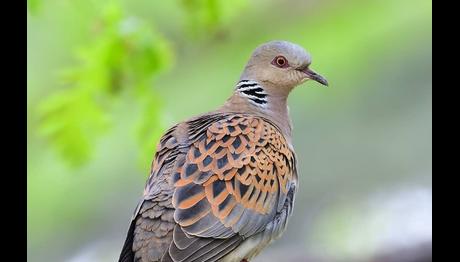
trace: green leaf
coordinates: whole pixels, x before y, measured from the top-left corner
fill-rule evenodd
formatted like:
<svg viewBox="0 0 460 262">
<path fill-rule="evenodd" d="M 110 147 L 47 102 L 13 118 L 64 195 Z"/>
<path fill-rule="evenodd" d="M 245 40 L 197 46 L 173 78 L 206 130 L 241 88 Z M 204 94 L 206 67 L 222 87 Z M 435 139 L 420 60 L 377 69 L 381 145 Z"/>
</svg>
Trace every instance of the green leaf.
<svg viewBox="0 0 460 262">
<path fill-rule="evenodd" d="M 242 0 L 228 1 L 224 0 L 181 0 L 182 6 L 186 12 L 187 18 L 187 25 L 192 33 L 198 35 L 204 33 L 215 32 L 224 26 L 226 26 L 242 9 L 246 7 L 248 0 Z"/>
<path fill-rule="evenodd" d="M 29 12 L 34 15 L 36 15 L 41 7 L 42 3 L 42 1 L 40 0 L 27 0 L 27 4 Z"/>
<path fill-rule="evenodd" d="M 51 145 L 73 166 L 79 166 L 91 159 L 92 153 L 97 141 L 109 129 L 113 105 L 116 100 L 122 93 L 126 93 L 142 107 L 142 120 L 139 137 L 146 140 L 141 141 L 141 145 L 154 143 L 159 136 L 161 129 L 158 122 L 160 112 L 157 94 L 153 92 L 151 88 L 154 77 L 170 66 L 173 58 L 173 52 L 168 43 L 151 25 L 135 17 L 125 17 L 120 6 L 113 2 L 108 4 L 96 20 L 100 26 L 97 36 L 86 46 L 78 48 L 75 53 L 77 64 L 61 71 L 61 78 L 68 88 L 53 95 L 46 99 L 39 105 L 38 112 L 40 116 L 40 134 L 47 138 Z"/>
<path fill-rule="evenodd" d="M 109 127 L 110 121 L 109 117 L 92 98 L 89 93 L 81 90 L 68 90 L 58 93 L 50 97 L 38 107 L 38 113 L 40 117 L 41 124 L 38 131 L 42 135 L 48 137 L 53 143 L 58 152 L 64 156 L 72 166 L 78 166 L 87 161 L 91 156 L 93 145 L 93 141 L 97 136 L 105 131 Z"/>
</svg>

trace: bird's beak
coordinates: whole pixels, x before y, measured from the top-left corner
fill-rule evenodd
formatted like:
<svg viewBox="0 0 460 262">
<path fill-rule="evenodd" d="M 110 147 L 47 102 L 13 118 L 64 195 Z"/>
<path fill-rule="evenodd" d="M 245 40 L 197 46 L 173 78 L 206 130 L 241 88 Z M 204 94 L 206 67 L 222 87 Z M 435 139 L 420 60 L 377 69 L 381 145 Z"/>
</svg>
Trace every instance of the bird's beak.
<svg viewBox="0 0 460 262">
<path fill-rule="evenodd" d="M 298 69 L 302 72 L 306 74 L 306 78 L 313 80 L 325 86 L 328 86 L 328 81 L 322 76 L 318 74 L 314 71 L 308 68 L 304 68 L 306 69 Z"/>
</svg>

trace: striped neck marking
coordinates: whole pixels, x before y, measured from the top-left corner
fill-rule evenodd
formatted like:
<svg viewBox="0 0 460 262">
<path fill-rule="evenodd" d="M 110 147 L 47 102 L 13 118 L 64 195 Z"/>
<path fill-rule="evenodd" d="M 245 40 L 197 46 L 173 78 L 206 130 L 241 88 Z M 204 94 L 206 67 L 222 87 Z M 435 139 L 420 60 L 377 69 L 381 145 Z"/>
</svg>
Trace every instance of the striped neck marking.
<svg viewBox="0 0 460 262">
<path fill-rule="evenodd" d="M 236 86 L 236 90 L 243 96 L 248 98 L 254 105 L 265 107 L 267 103 L 267 94 L 263 88 L 258 82 L 250 80 L 241 80 Z"/>
</svg>

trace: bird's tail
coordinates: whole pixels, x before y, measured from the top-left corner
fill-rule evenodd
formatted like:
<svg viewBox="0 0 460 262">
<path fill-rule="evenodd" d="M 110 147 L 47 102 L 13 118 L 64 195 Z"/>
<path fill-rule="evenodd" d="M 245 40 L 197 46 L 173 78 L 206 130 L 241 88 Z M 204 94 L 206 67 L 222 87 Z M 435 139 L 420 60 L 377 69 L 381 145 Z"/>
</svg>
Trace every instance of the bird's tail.
<svg viewBox="0 0 460 262">
<path fill-rule="evenodd" d="M 131 222 L 127 235 L 126 239 L 119 258 L 118 262 L 134 262 L 134 253 L 132 249 L 133 243 L 135 225 L 135 221 L 134 218 Z"/>
</svg>

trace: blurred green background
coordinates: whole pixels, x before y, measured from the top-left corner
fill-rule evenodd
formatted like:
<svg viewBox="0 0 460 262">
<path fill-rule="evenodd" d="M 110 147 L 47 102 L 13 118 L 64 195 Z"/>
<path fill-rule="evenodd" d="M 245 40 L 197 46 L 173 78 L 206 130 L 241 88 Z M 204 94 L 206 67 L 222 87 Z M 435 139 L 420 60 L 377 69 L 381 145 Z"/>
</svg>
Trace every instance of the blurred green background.
<svg viewBox="0 0 460 262">
<path fill-rule="evenodd" d="M 293 216 L 284 236 L 263 252 L 255 261 L 401 261 L 402 255 L 415 257 L 431 250 L 432 228 L 432 152 L 432 39 L 432 2 L 427 0 L 348 0 L 283 0 L 236 0 L 106 1 L 86 0 L 74 1 L 28 0 L 27 63 L 28 214 L 28 260 L 33 261 L 115 261 L 122 246 L 130 218 L 143 189 L 158 138 L 172 124 L 221 105 L 230 94 L 252 50 L 265 41 L 280 39 L 299 43 L 313 55 L 313 68 L 329 79 L 329 89 L 310 81 L 294 90 L 289 100 L 291 116 L 294 124 L 294 142 L 299 159 L 300 185 Z"/>
</svg>

